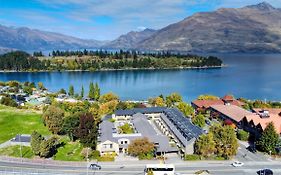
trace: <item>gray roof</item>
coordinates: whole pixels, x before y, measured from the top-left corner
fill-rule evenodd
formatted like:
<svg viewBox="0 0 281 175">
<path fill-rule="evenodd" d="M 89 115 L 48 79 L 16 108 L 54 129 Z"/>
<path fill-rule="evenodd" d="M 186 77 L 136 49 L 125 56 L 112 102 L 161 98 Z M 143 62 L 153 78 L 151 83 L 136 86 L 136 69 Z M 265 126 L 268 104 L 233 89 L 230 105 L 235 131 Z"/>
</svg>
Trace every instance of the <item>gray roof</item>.
<svg viewBox="0 0 281 175">
<path fill-rule="evenodd" d="M 193 125 L 191 121 L 187 118 L 177 109 L 173 108 L 168 108 L 170 109 L 165 110 L 163 114 L 160 116 L 173 133 L 184 146 L 186 146 L 188 145 L 190 140 L 193 140 L 193 138 L 197 138 L 203 133 L 202 129 L 197 126 Z"/>
<path fill-rule="evenodd" d="M 115 141 L 112 135 L 112 134 L 114 131 L 114 124 L 112 122 L 108 121 L 103 121 L 100 125 L 100 136 L 99 141 L 103 142 L 107 140 L 114 141 Z"/>
<path fill-rule="evenodd" d="M 137 108 L 122 110 L 117 110 L 115 113 L 116 116 L 122 116 L 124 115 L 131 116 L 138 113 L 144 114 L 151 113 L 161 113 L 168 108 L 162 107 L 150 107 L 148 108 Z"/>
<path fill-rule="evenodd" d="M 29 135 L 18 135 L 20 134 L 16 135 L 17 136 L 10 141 L 15 142 L 20 142 L 24 143 L 25 142 L 29 143 L 31 139 L 31 136 Z"/>
</svg>

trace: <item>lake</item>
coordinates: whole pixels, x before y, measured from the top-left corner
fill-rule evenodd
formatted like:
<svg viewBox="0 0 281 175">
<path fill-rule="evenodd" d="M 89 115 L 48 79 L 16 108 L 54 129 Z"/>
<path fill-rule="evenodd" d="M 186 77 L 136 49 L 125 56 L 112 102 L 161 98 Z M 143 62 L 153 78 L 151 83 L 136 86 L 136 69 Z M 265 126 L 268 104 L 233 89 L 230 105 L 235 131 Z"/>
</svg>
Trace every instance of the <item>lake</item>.
<svg viewBox="0 0 281 175">
<path fill-rule="evenodd" d="M 215 55 L 221 58 L 227 66 L 222 68 L 214 69 L 171 70 L 137 70 L 115 71 L 79 72 L 50 72 L 28 73 L 0 73 L 0 81 L 17 80 L 21 82 L 29 81 L 34 82 L 43 82 L 46 87 L 52 91 L 56 91 L 64 87 L 67 91 L 70 85 L 74 85 L 75 91 L 80 92 L 82 84 L 87 92 L 90 81 L 97 82 L 100 86 L 103 93 L 111 91 L 119 95 L 124 100 L 144 100 L 150 97 L 157 96 L 161 94 L 166 95 L 175 92 L 180 93 L 186 101 L 191 101 L 201 94 L 213 94 L 218 96 L 222 96 L 226 94 L 232 94 L 236 97 L 243 97 L 251 99 L 272 100 L 277 101 L 281 101 L 281 55 L 277 54 L 267 55 L 233 54 Z"/>
</svg>

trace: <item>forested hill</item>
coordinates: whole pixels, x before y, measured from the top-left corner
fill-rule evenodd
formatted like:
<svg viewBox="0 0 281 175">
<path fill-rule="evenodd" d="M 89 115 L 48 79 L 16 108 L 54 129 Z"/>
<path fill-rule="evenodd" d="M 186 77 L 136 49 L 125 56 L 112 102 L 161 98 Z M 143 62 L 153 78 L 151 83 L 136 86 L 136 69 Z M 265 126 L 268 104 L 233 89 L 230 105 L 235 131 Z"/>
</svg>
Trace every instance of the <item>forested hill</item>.
<svg viewBox="0 0 281 175">
<path fill-rule="evenodd" d="M 89 51 L 86 50 L 82 51 L 54 51 L 49 56 L 45 56 L 40 52 L 36 52 L 32 55 L 22 51 L 11 52 L 0 56 L 0 70 L 5 71 L 50 71 L 73 70 L 87 70 L 91 71 L 100 70 L 134 69 L 161 69 L 184 68 L 194 68 L 219 67 L 223 64 L 219 58 L 211 56 L 209 57 L 203 57 L 195 55 L 191 55 L 173 54 L 169 52 L 147 53 L 142 53 L 134 51 L 121 51 L 113 53 L 106 51 Z"/>
</svg>

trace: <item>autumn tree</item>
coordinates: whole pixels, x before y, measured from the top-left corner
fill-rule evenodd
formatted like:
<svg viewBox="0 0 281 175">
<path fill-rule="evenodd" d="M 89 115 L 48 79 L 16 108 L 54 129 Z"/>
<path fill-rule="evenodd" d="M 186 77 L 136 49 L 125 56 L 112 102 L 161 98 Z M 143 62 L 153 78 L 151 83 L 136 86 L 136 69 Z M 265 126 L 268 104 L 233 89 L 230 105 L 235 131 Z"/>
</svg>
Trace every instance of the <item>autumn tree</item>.
<svg viewBox="0 0 281 175">
<path fill-rule="evenodd" d="M 224 159 L 229 159 L 233 156 L 237 154 L 238 146 L 238 142 L 235 131 L 232 127 L 228 126 L 222 126 L 218 124 L 216 125 L 211 126 L 209 132 L 211 132 L 213 134 L 215 143 L 216 143 L 216 152 L 217 156 L 222 157 L 226 158 Z"/>
<path fill-rule="evenodd" d="M 275 154 L 276 152 L 276 147 L 280 141 L 279 140 L 279 136 L 275 129 L 273 122 L 270 122 L 266 127 L 262 133 L 261 137 L 260 138 L 257 143 L 258 149 L 264 152 Z"/>
<path fill-rule="evenodd" d="M 143 155 L 151 154 L 154 150 L 154 145 L 153 143 L 149 141 L 149 139 L 145 137 L 146 138 L 139 138 L 134 140 L 129 144 L 128 149 L 128 153 L 133 156 L 137 156 L 139 157 Z"/>
<path fill-rule="evenodd" d="M 151 106 L 164 107 L 165 106 L 165 102 L 163 98 L 159 97 L 154 97 L 156 98 L 151 98 L 148 100 L 149 104 L 153 105 Z"/>
<path fill-rule="evenodd" d="M 105 94 L 101 96 L 99 100 L 101 103 L 105 103 L 110 101 L 117 100 L 118 102 L 119 98 L 116 94 L 115 94 L 111 92 L 106 94 Z"/>
<path fill-rule="evenodd" d="M 129 134 L 133 133 L 133 129 L 131 125 L 127 123 L 126 123 L 123 125 L 118 127 L 119 130 L 121 134 Z"/>
<path fill-rule="evenodd" d="M 170 94 L 170 95 L 166 97 L 166 105 L 169 107 L 171 107 L 175 105 L 176 103 L 181 102 L 182 102 L 182 97 L 177 93 L 174 93 Z"/>
<path fill-rule="evenodd" d="M 43 84 L 42 82 L 38 82 L 38 88 L 41 90 L 45 90 L 46 89 Z"/>
<path fill-rule="evenodd" d="M 205 135 L 202 135 L 197 139 L 195 143 L 194 148 L 196 154 L 201 155 L 204 157 L 208 157 L 214 154 L 216 150 L 216 144 L 214 140 L 213 134 L 211 133 L 209 133 Z"/>
<path fill-rule="evenodd" d="M 94 85 L 94 100 L 98 101 L 100 97 L 100 89 L 97 83 Z"/>
<path fill-rule="evenodd" d="M 217 100 L 220 98 L 218 97 L 213 95 L 207 94 L 203 95 L 201 95 L 196 99 L 201 100 Z"/>
<path fill-rule="evenodd" d="M 41 144 L 44 140 L 44 136 L 43 138 L 42 135 L 39 133 L 35 131 L 33 131 L 31 135 L 31 139 L 30 144 L 32 150 L 35 155 L 40 155 L 40 150 Z"/>
<path fill-rule="evenodd" d="M 48 107 L 45 112 L 44 112 L 42 117 L 45 124 L 48 128 L 53 134 L 59 134 L 62 130 L 63 121 L 64 115 L 64 111 L 61 109 L 55 106 L 51 105 L 52 106 L 48 106 Z"/>
<path fill-rule="evenodd" d="M 185 116 L 189 117 L 194 115 L 194 110 L 192 106 L 184 102 L 179 102 L 176 106 Z"/>
</svg>

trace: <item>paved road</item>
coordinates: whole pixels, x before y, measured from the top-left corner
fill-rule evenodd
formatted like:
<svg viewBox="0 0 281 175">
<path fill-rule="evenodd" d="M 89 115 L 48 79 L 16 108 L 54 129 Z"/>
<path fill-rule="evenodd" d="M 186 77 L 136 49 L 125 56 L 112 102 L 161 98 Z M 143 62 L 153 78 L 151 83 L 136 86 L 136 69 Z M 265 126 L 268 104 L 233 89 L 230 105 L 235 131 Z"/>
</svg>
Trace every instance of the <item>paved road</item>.
<svg viewBox="0 0 281 175">
<path fill-rule="evenodd" d="M 198 170 L 202 170 L 207 169 L 213 174 L 218 175 L 257 175 L 256 171 L 265 168 L 269 168 L 273 170 L 275 174 L 281 174 L 281 163 L 277 162 L 260 162 L 262 161 L 254 162 L 246 162 L 243 167 L 232 167 L 229 161 L 224 161 L 222 162 L 185 162 L 176 164 L 176 171 L 183 175 L 192 174 Z M 15 174 L 30 174 L 51 175 L 49 174 L 59 175 L 59 174 L 63 175 L 67 174 L 72 175 L 83 175 L 87 174 L 87 170 L 86 167 L 57 166 L 55 165 L 40 165 L 24 163 L 20 163 L 0 162 L 0 174 L 8 174 L 6 175 Z M 124 175 L 128 174 L 133 175 L 142 175 L 145 164 L 141 163 L 130 163 L 128 162 L 123 164 L 107 163 L 101 163 L 102 170 L 96 171 L 88 170 L 89 175 Z"/>
</svg>

